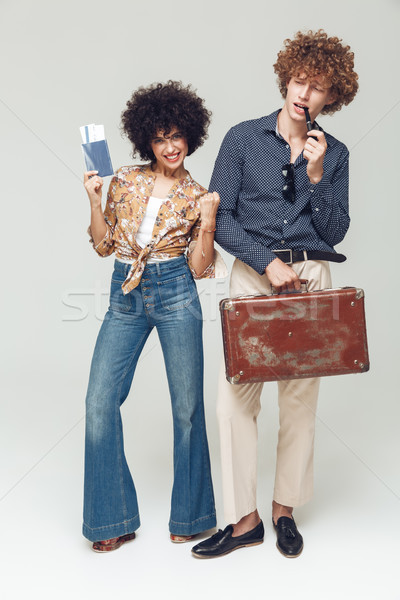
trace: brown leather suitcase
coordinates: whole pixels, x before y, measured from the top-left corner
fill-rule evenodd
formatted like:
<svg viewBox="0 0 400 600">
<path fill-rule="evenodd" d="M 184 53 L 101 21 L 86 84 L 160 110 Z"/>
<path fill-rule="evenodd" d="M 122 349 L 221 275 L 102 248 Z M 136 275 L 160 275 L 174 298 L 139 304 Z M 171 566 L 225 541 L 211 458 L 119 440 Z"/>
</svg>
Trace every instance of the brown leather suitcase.
<svg viewBox="0 0 400 600">
<path fill-rule="evenodd" d="M 220 304 L 227 381 L 234 384 L 270 381 L 365 372 L 369 370 L 369 363 L 365 319 L 363 290 L 351 287 L 336 289 L 330 289 L 313 292 L 300 292 L 268 296 L 247 296 L 223 299 Z"/>
</svg>

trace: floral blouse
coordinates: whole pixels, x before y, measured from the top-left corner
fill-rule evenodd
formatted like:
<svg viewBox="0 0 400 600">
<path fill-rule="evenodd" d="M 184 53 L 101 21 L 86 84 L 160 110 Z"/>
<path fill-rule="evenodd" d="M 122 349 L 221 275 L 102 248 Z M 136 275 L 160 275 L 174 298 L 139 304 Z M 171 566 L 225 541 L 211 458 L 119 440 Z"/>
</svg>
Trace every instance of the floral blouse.
<svg viewBox="0 0 400 600">
<path fill-rule="evenodd" d="M 122 288 L 123 293 L 127 294 L 139 284 L 149 254 L 155 255 L 161 258 L 174 258 L 185 252 L 191 242 L 188 258 L 189 266 L 195 278 L 215 278 L 215 259 L 200 276 L 196 275 L 190 261 L 190 253 L 199 237 L 200 225 L 200 209 L 199 198 L 208 191 L 193 180 L 189 173 L 183 178 L 176 181 L 162 203 L 155 222 L 151 241 L 143 248 L 136 243 L 136 234 L 145 215 L 148 201 L 154 187 L 156 176 L 149 165 L 120 167 L 110 182 L 104 214 L 107 230 L 103 239 L 95 246 L 89 229 L 90 240 L 96 252 L 101 256 L 107 256 L 115 252 L 116 258 L 133 263 Z"/>
</svg>

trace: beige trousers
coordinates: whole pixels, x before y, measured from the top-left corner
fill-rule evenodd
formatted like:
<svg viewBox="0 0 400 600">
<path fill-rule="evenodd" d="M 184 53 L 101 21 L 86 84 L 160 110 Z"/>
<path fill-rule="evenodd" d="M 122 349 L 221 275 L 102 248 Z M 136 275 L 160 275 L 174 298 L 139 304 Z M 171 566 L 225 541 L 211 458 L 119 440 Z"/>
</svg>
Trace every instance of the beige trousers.
<svg viewBox="0 0 400 600">
<path fill-rule="evenodd" d="M 257 417 L 260 411 L 260 399 L 263 383 L 232 385 L 226 381 L 224 365 L 222 363 L 219 378 L 217 408 L 220 436 L 225 520 L 229 523 L 236 523 L 244 516 L 254 511 L 257 507 L 256 496 L 257 474 Z M 278 503 L 293 507 L 299 506 L 310 500 L 313 492 L 313 463 L 315 420 L 319 386 L 319 378 L 278 381 L 279 421 L 280 425 L 278 438 L 275 483 L 273 498 Z M 271 291 L 270 283 L 266 275 L 261 275 L 236 258 L 233 266 L 230 285 L 230 296 L 257 294 L 269 295 Z M 291 265 L 300 278 L 308 279 L 310 291 L 332 287 L 329 265 L 326 261 L 304 261 Z"/>
</svg>

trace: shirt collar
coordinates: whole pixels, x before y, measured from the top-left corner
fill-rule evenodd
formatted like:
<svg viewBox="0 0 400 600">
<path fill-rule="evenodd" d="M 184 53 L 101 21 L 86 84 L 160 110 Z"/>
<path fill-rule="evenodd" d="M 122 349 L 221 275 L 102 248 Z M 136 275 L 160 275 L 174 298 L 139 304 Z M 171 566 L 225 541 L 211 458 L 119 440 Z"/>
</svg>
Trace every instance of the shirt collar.
<svg viewBox="0 0 400 600">
<path fill-rule="evenodd" d="M 262 125 L 264 131 L 269 132 L 273 132 L 277 137 L 282 138 L 279 132 L 278 127 L 278 123 L 277 119 L 281 109 L 276 110 L 276 111 L 265 117 L 264 117 Z M 322 127 L 314 120 L 314 125 L 315 129 L 319 130 L 324 131 Z M 330 145 L 328 138 L 327 140 L 327 144 Z"/>
</svg>

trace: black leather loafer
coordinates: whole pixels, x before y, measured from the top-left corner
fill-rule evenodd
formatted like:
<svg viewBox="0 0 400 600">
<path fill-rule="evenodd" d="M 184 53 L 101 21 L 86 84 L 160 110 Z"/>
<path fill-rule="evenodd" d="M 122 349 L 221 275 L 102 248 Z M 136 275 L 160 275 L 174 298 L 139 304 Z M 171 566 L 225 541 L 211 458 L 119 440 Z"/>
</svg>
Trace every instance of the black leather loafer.
<svg viewBox="0 0 400 600">
<path fill-rule="evenodd" d="M 215 534 L 192 548 L 192 554 L 198 558 L 211 558 L 221 556 L 229 553 L 239 548 L 257 545 L 262 543 L 264 538 L 264 529 L 263 522 L 261 522 L 252 530 L 240 536 L 232 537 L 233 526 L 229 525 L 222 531 L 221 529 Z"/>
<path fill-rule="evenodd" d="M 277 548 L 283 555 L 290 558 L 299 556 L 303 549 L 303 539 L 296 526 L 294 519 L 284 516 L 279 518 L 276 525 L 273 520 L 273 525 L 277 535 Z"/>
</svg>

